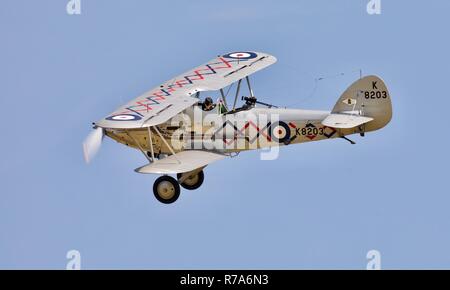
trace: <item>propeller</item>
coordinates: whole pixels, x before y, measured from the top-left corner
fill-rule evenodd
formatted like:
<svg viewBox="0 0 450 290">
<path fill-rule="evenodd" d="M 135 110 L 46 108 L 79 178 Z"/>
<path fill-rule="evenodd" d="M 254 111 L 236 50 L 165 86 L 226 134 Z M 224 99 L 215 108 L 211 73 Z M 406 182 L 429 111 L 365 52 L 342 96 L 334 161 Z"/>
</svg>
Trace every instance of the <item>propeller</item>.
<svg viewBox="0 0 450 290">
<path fill-rule="evenodd" d="M 83 143 L 83 151 L 85 162 L 88 163 L 92 160 L 100 148 L 104 135 L 104 129 L 99 127 L 94 127 L 94 129 L 87 137 Z"/>
</svg>

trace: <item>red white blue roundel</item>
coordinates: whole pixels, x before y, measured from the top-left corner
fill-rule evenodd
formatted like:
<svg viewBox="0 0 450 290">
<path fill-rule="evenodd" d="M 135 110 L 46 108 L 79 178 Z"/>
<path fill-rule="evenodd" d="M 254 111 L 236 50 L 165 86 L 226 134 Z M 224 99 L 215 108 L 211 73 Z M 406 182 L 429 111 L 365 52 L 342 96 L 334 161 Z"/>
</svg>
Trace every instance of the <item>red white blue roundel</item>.
<svg viewBox="0 0 450 290">
<path fill-rule="evenodd" d="M 106 118 L 106 120 L 115 121 L 133 121 L 140 120 L 141 118 L 141 117 L 136 115 L 130 114 L 119 114 L 121 115 L 117 115 L 111 116 Z"/>
<path fill-rule="evenodd" d="M 289 126 L 285 123 L 280 121 L 281 122 L 276 122 L 271 125 L 270 127 L 271 137 L 274 141 L 279 143 L 283 143 L 289 140 L 290 138 L 290 134 L 291 134 Z"/>
<path fill-rule="evenodd" d="M 226 58 L 239 59 L 243 60 L 255 58 L 257 55 L 256 53 L 250 52 L 232 52 L 234 53 L 230 53 L 223 56 L 224 57 Z"/>
</svg>

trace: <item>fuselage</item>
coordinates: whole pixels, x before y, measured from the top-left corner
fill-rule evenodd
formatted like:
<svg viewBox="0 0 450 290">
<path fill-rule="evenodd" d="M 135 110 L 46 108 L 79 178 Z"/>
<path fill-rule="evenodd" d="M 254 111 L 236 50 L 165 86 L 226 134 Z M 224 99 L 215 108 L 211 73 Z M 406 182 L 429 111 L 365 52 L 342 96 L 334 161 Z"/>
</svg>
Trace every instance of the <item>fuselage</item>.
<svg viewBox="0 0 450 290">
<path fill-rule="evenodd" d="M 158 126 L 158 132 L 147 128 L 131 129 L 106 129 L 106 135 L 127 146 L 149 152 L 152 146 L 155 154 L 170 154 L 171 152 L 166 143 L 170 145 L 175 152 L 192 149 L 201 149 L 222 152 L 236 152 L 315 141 L 339 137 L 358 132 L 353 129 L 345 131 L 325 126 L 320 123 L 331 113 L 326 111 L 274 108 L 262 108 L 256 107 L 231 113 L 221 114 L 216 110 L 204 111 L 197 105 L 193 105 L 168 121 Z M 149 138 L 151 134 L 152 145 Z"/>
</svg>

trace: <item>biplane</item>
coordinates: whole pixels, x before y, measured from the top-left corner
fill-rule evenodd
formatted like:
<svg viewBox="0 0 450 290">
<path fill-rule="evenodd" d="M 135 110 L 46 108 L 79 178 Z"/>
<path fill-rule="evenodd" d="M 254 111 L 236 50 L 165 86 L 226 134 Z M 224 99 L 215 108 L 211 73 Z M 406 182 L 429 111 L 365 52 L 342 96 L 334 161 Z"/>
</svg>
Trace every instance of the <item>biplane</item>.
<svg viewBox="0 0 450 290">
<path fill-rule="evenodd" d="M 364 134 L 387 126 L 392 117 L 392 107 L 389 92 L 383 80 L 376 76 L 365 76 L 354 82 L 340 97 L 331 111 L 327 111 L 281 108 L 258 100 L 253 91 L 250 80 L 250 75 L 275 63 L 277 59 L 270 54 L 250 51 L 242 51 L 220 55 L 206 63 L 166 82 L 131 101 L 97 122 L 93 123 L 93 130 L 83 143 L 85 161 L 89 163 L 98 150 L 105 135 L 128 147 L 140 150 L 148 163 L 134 170 L 139 173 L 162 175 L 154 181 L 153 191 L 157 200 L 166 204 L 174 203 L 180 195 L 180 186 L 188 190 L 198 189 L 204 181 L 204 168 L 213 162 L 236 155 L 242 151 L 291 145 L 300 143 L 338 138 L 342 138 L 354 144 L 347 136 L 354 134 Z M 211 96 L 217 97 L 214 102 Z"/>
</svg>

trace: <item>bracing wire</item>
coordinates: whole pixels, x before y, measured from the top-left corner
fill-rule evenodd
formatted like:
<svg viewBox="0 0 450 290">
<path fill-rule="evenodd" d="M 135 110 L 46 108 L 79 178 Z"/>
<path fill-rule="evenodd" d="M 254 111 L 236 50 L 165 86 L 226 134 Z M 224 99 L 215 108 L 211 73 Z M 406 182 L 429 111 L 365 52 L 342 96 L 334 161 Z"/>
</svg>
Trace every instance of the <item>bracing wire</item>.
<svg viewBox="0 0 450 290">
<path fill-rule="evenodd" d="M 314 78 L 314 85 L 310 93 L 304 98 L 300 100 L 287 105 L 287 107 L 304 103 L 310 100 L 315 94 L 317 90 L 319 83 L 320 82 L 325 80 L 332 79 L 344 76 L 353 73 L 358 72 L 359 74 L 360 79 L 362 75 L 362 70 L 360 69 L 356 69 L 354 70 L 346 71 L 331 75 L 324 75 Z M 311 76 L 308 74 L 307 74 L 307 75 Z"/>
</svg>

